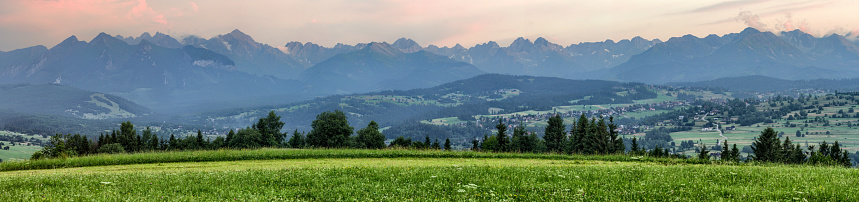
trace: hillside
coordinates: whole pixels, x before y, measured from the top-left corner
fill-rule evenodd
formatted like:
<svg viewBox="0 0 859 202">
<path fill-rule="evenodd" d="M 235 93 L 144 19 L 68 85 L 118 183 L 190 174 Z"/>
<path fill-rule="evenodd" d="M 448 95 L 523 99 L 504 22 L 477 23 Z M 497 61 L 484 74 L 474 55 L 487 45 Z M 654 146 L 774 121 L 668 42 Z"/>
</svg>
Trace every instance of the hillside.
<svg viewBox="0 0 859 202">
<path fill-rule="evenodd" d="M 40 46 L 14 51 L 0 53 L 0 84 L 13 84 L 24 83 L 37 84 L 56 83 L 86 90 L 107 93 L 128 99 L 158 112 L 174 114 L 194 110 L 203 104 L 215 102 L 220 103 L 237 100 L 246 100 L 253 97 L 289 94 L 294 97 L 303 95 L 300 82 L 292 80 L 282 80 L 268 76 L 264 77 L 255 76 L 236 70 L 235 62 L 230 58 L 206 49 L 189 46 L 178 48 L 163 47 L 144 40 L 132 45 L 105 33 L 101 33 L 88 42 L 79 40 L 73 35 L 50 49 Z"/>
<path fill-rule="evenodd" d="M 683 200 L 780 200 L 847 201 L 856 198 L 857 186 L 848 186 L 859 173 L 856 169 L 828 167 L 760 165 L 753 166 L 723 165 L 695 165 L 689 162 L 619 155 L 607 156 L 504 154 L 465 152 L 389 150 L 290 150 L 264 149 L 258 150 L 153 153 L 72 158 L 61 161 L 48 160 L 8 163 L 0 163 L 1 186 L 9 188 L 2 193 L 3 198 L 11 200 L 53 199 L 74 200 L 148 200 L 154 198 L 161 200 L 299 200 L 322 201 L 348 199 L 373 200 L 449 200 L 453 201 L 482 200 L 494 201 L 507 200 L 540 201 L 545 200 L 571 200 L 644 201 L 656 198 Z M 54 169 L 28 170 L 36 166 L 49 167 Z M 221 158 L 203 162 L 197 160 L 211 157 Z M 108 163 L 126 160 L 122 165 L 112 165 Z M 61 168 L 63 164 L 86 165 Z M 798 176 L 816 179 L 809 181 L 800 180 Z"/>
<path fill-rule="evenodd" d="M 756 75 L 764 75 L 784 79 L 839 79 L 857 77 L 859 72 L 851 68 L 859 63 L 859 53 L 856 46 L 837 34 L 824 38 L 817 38 L 798 31 L 777 35 L 771 32 L 762 32 L 753 28 L 747 28 L 741 32 L 721 36 L 712 35 L 702 38 L 690 35 L 672 38 L 630 58 L 629 61 L 605 71 L 606 77 L 626 81 L 634 81 L 651 83 L 686 82 L 708 80 L 726 77 L 734 77 Z"/>
<path fill-rule="evenodd" d="M 403 52 L 386 43 L 371 43 L 364 48 L 360 50 L 335 56 L 309 68 L 301 75 L 302 79 L 311 84 L 313 90 L 340 93 L 338 94 L 368 92 L 384 90 L 404 90 L 430 87 L 456 80 L 468 78 L 484 73 L 472 65 L 423 51 L 408 53 Z"/>
<path fill-rule="evenodd" d="M 765 92 L 772 92 L 785 91 L 793 89 L 815 89 L 826 90 L 849 91 L 859 91 L 859 79 L 844 79 L 840 80 L 828 79 L 800 80 L 787 80 L 764 76 L 745 76 L 741 77 L 735 77 L 721 78 L 713 80 L 694 82 L 685 82 L 669 83 L 665 85 L 674 86 L 701 87 L 712 87 L 728 89 L 732 91 Z"/>
<path fill-rule="evenodd" d="M 487 74 L 444 84 L 429 88 L 399 91 L 385 91 L 369 93 L 330 96 L 307 101 L 284 105 L 266 107 L 222 110 L 201 114 L 211 124 L 241 127 L 251 124 L 272 110 L 282 116 L 285 131 L 309 131 L 311 123 L 321 112 L 339 110 L 345 112 L 351 125 L 360 128 L 372 121 L 379 123 L 381 127 L 405 125 L 415 122 L 437 118 L 452 117 L 460 117 L 473 120 L 475 116 L 502 112 L 507 113 L 532 110 L 551 110 L 557 106 L 596 104 L 610 104 L 631 103 L 636 100 L 656 98 L 656 94 L 652 92 L 643 84 L 593 80 L 572 80 L 548 77 L 519 76 Z M 426 135 L 432 138 L 452 138 L 457 146 L 469 143 L 467 139 L 482 135 L 488 131 L 476 126 L 466 126 L 467 130 L 445 129 L 459 131 L 455 133 L 436 133 L 424 130 L 423 134 L 412 133 L 402 134 L 417 139 Z M 387 136 L 391 139 L 397 136 Z"/>
<path fill-rule="evenodd" d="M 128 118 L 144 116 L 150 113 L 150 110 L 131 101 L 112 95 L 83 90 L 67 86 L 50 84 L 42 85 L 36 85 L 23 84 L 19 85 L 0 85 L 0 92 L 3 96 L 0 99 L 0 109 L 8 110 L 22 113 L 56 115 L 87 119 L 109 119 Z"/>
</svg>

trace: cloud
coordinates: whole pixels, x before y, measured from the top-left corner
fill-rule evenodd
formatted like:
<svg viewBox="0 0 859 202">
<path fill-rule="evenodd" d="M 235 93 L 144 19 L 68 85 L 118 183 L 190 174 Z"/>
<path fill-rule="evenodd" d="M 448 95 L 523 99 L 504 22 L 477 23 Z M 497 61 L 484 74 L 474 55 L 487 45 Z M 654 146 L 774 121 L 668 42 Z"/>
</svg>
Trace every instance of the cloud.
<svg viewBox="0 0 859 202">
<path fill-rule="evenodd" d="M 145 0 L 138 0 L 136 5 L 130 11 L 127 16 L 134 19 L 140 19 L 144 21 L 150 20 L 157 23 L 162 24 L 168 24 L 168 23 L 163 14 L 157 12 L 152 9 Z"/>
<path fill-rule="evenodd" d="M 40 44 L 49 45 L 53 41 L 58 42 L 72 35 L 76 35 L 80 38 L 84 39 L 102 32 L 114 34 L 138 34 L 144 31 L 163 31 L 168 29 L 172 26 L 170 17 L 175 17 L 175 15 L 167 15 L 144 0 L 7 0 L 0 3 L 0 15 L 0 32 L 6 36 L 15 38 L 15 40 L 7 40 L 0 42 L 0 46 L 6 46 L 19 47 Z"/>
<path fill-rule="evenodd" d="M 733 1 L 728 1 L 714 4 L 706 6 L 691 10 L 685 13 L 694 13 L 707 12 L 725 10 L 737 10 L 744 6 L 757 4 L 766 2 L 771 0 L 737 0 Z"/>
<path fill-rule="evenodd" d="M 744 23 L 749 27 L 751 27 L 761 31 L 771 31 L 767 26 L 766 24 L 762 23 L 759 16 L 754 14 L 751 13 L 753 12 L 748 11 L 744 11 L 739 13 L 737 17 L 735 17 L 735 21 Z"/>
<path fill-rule="evenodd" d="M 198 12 L 199 10 L 199 8 L 195 2 L 189 2 L 189 3 L 191 7 L 194 12 Z"/>
</svg>

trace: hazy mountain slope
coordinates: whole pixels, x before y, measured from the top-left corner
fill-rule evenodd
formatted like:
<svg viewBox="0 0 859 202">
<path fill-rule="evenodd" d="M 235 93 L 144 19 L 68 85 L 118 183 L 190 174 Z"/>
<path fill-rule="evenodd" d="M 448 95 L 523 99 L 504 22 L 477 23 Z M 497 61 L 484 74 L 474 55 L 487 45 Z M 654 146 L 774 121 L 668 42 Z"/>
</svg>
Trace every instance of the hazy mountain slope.
<svg viewBox="0 0 859 202">
<path fill-rule="evenodd" d="M 120 35 L 116 35 L 115 37 L 120 39 L 131 45 L 136 45 L 140 43 L 140 42 L 144 40 L 156 45 L 169 48 L 181 48 L 182 46 L 179 41 L 172 37 L 168 35 L 158 32 L 153 36 L 148 33 L 149 32 L 145 32 L 139 36 L 140 37 L 135 38 L 131 36 L 127 37 L 124 37 Z"/>
<path fill-rule="evenodd" d="M 788 80 L 756 75 L 754 76 L 732 77 L 715 79 L 706 81 L 669 83 L 666 85 L 677 86 L 700 87 L 714 87 L 727 89 L 733 91 L 762 92 L 772 92 L 783 91 L 793 89 L 815 89 L 828 90 L 851 91 L 859 91 L 859 79 L 847 79 L 839 80 L 825 79 L 803 80 Z"/>
<path fill-rule="evenodd" d="M 36 57 L 7 62 L 0 66 L 0 83 L 12 84 L 21 83 L 46 84 L 57 83 L 98 92 L 104 92 L 121 96 L 150 107 L 157 106 L 159 111 L 170 111 L 183 110 L 187 107 L 203 101 L 207 102 L 240 99 L 252 96 L 259 96 L 289 94 L 302 91 L 302 85 L 296 81 L 287 81 L 274 78 L 254 76 L 235 70 L 235 63 L 227 57 L 208 50 L 189 46 L 179 49 L 161 47 L 143 40 L 138 45 L 130 45 L 119 39 L 102 33 L 89 42 L 79 41 L 73 36 L 47 51 L 39 51 L 37 47 L 30 51 L 22 50 L 9 52 L 2 55 L 13 53 L 42 53 Z"/>
<path fill-rule="evenodd" d="M 202 115 L 208 120 L 215 120 L 215 124 L 244 126 L 274 110 L 280 115 L 285 123 L 285 130 L 309 131 L 310 124 L 320 112 L 340 110 L 345 112 L 351 126 L 362 127 L 372 120 L 377 122 L 383 127 L 442 117 L 469 117 L 473 115 L 489 114 L 490 108 L 508 113 L 512 112 L 532 110 L 551 110 L 553 106 L 572 105 L 571 101 L 578 100 L 582 104 L 632 103 L 632 99 L 642 99 L 655 98 L 656 94 L 648 90 L 645 84 L 594 80 L 572 80 L 549 77 L 519 76 L 492 74 L 486 74 L 451 82 L 429 88 L 386 91 L 356 94 L 327 96 L 308 101 L 270 107 L 263 107 L 252 109 L 231 109 Z"/>
<path fill-rule="evenodd" d="M 801 37 L 786 38 L 777 36 L 770 32 L 761 32 L 750 27 L 739 33 L 717 37 L 712 35 L 702 39 L 689 35 L 679 38 L 673 38 L 646 51 L 633 57 L 627 62 L 609 70 L 608 77 L 626 81 L 638 81 L 652 83 L 659 83 L 689 81 L 697 81 L 727 77 L 754 75 L 763 75 L 786 79 L 841 78 L 859 76 L 855 70 L 843 68 L 857 63 L 848 57 L 852 54 L 848 51 L 838 51 L 844 54 L 835 59 L 829 54 L 821 55 L 807 54 L 813 52 L 820 52 L 824 49 L 846 50 L 849 43 L 840 42 L 842 48 L 818 48 L 831 46 L 820 46 L 820 41 L 831 41 L 826 39 L 819 39 L 811 37 L 814 41 L 809 42 Z"/>
<path fill-rule="evenodd" d="M 23 113 L 36 114 L 44 114 L 66 116 L 89 119 L 128 118 L 142 116 L 150 113 L 149 110 L 128 100 L 112 95 L 83 90 L 67 86 L 43 84 L 44 85 L 32 85 L 25 84 L 21 85 L 0 85 L 0 106 L 1 109 Z"/>
<path fill-rule="evenodd" d="M 181 41 L 185 45 L 191 45 L 198 48 L 204 48 L 226 56 L 235 61 L 237 70 L 256 75 L 264 76 L 269 75 L 284 79 L 292 79 L 297 78 L 300 73 L 305 67 L 278 49 L 268 45 L 256 42 L 252 37 L 236 29 L 228 34 L 220 35 L 207 39 L 191 36 L 185 38 Z"/>
<path fill-rule="evenodd" d="M 314 90 L 327 92 L 346 93 L 369 92 L 367 91 L 382 90 L 407 89 L 428 87 L 455 80 L 462 79 L 481 74 L 482 72 L 473 66 L 466 63 L 459 62 L 440 56 L 423 51 L 411 53 L 404 53 L 386 43 L 371 43 L 359 51 L 337 55 L 310 68 L 303 73 L 302 79 L 312 85 Z"/>
</svg>

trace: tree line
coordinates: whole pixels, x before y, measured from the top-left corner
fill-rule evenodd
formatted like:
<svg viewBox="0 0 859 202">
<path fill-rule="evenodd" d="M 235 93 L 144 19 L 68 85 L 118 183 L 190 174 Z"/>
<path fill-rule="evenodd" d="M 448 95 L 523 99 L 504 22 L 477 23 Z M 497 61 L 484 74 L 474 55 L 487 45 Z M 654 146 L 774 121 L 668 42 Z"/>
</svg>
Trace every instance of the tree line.
<svg viewBox="0 0 859 202">
<path fill-rule="evenodd" d="M 57 134 L 51 137 L 47 146 L 32 155 L 31 159 L 52 158 L 62 158 L 86 155 L 175 150 L 196 150 L 230 148 L 234 149 L 272 147 L 307 148 L 356 148 L 379 149 L 394 147 L 425 149 L 452 150 L 450 139 L 445 139 L 443 146 L 437 138 L 433 143 L 427 135 L 423 142 L 400 136 L 389 145 L 385 145 L 385 137 L 379 130 L 379 125 L 372 120 L 366 127 L 356 131 L 349 124 L 345 115 L 341 110 L 320 113 L 311 125 L 313 129 L 306 135 L 295 130 L 290 139 L 286 139 L 288 133 L 280 133 L 284 124 L 273 111 L 253 125 L 237 132 L 231 131 L 224 137 L 218 137 L 213 140 L 205 139 L 199 129 L 197 135 L 178 138 L 171 134 L 169 138 L 161 139 L 147 127 L 138 134 L 131 122 L 123 122 L 118 130 L 114 130 L 107 134 L 102 134 L 95 140 L 90 140 L 86 136 Z M 643 155 L 655 157 L 688 158 L 684 155 L 671 152 L 658 146 L 648 151 L 639 147 L 637 138 L 631 138 L 631 149 L 627 151 L 623 139 L 618 137 L 617 126 L 610 116 L 607 121 L 604 117 L 587 119 L 583 114 L 568 131 L 560 115 L 555 115 L 549 119 L 542 138 L 529 131 L 521 124 L 513 128 L 512 134 L 508 135 L 507 126 L 500 118 L 494 135 L 472 140 L 472 150 L 487 152 L 543 152 L 592 155 L 597 154 L 616 154 Z M 798 144 L 794 144 L 787 138 L 782 142 L 773 128 L 766 128 L 751 146 L 753 153 L 743 160 L 735 143 L 731 149 L 724 140 L 720 157 L 722 161 L 738 162 L 747 161 L 795 164 L 816 164 L 850 166 L 852 162 L 848 154 L 837 141 L 831 145 L 824 142 L 815 147 L 811 145 L 806 152 Z M 701 144 L 698 150 L 698 158 L 705 161 L 711 160 L 707 145 Z"/>
<path fill-rule="evenodd" d="M 34 153 L 30 159 L 53 158 L 61 158 L 97 154 L 130 153 L 139 152 L 185 150 L 199 150 L 229 148 L 235 149 L 273 147 L 280 147 L 303 148 L 307 147 L 320 148 L 357 148 L 380 149 L 385 147 L 385 137 L 379 130 L 378 124 L 372 121 L 364 128 L 357 131 L 357 136 L 353 136 L 353 127 L 349 126 L 344 113 L 340 111 L 322 113 L 317 116 L 312 125 L 313 130 L 305 136 L 296 130 L 290 139 L 286 140 L 288 133 L 280 133 L 284 124 L 272 110 L 268 115 L 249 127 L 235 131 L 231 130 L 225 137 L 218 137 L 213 140 L 206 139 L 198 129 L 196 136 L 178 137 L 172 134 L 167 138 L 160 138 L 148 127 L 138 133 L 131 122 L 121 122 L 119 130 L 114 130 L 107 134 L 100 134 L 97 139 L 90 139 L 83 135 L 59 134 L 50 137 L 48 144 L 41 150 Z"/>
</svg>

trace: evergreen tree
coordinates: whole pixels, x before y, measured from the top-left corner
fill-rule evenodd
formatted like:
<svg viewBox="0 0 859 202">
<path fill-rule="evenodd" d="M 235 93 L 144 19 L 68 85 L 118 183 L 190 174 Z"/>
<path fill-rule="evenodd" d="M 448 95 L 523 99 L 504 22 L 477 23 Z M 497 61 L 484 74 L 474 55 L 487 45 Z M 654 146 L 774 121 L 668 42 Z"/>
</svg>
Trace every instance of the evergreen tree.
<svg viewBox="0 0 859 202">
<path fill-rule="evenodd" d="M 778 162 L 780 158 L 780 149 L 781 145 L 776 132 L 772 128 L 768 127 L 768 128 L 761 132 L 761 135 L 755 139 L 751 146 L 753 153 L 753 159 L 758 161 L 767 162 Z"/>
<path fill-rule="evenodd" d="M 607 128 L 609 136 L 608 135 L 609 148 L 608 153 L 623 153 L 625 150 L 625 146 L 622 139 L 620 139 L 618 135 L 617 126 L 613 121 L 613 117 L 609 116 L 609 121 L 608 128 Z"/>
<path fill-rule="evenodd" d="M 722 147 L 721 158 L 722 161 L 731 161 L 732 159 L 732 154 L 730 149 L 728 146 L 727 140 L 723 140 L 722 143 L 723 143 Z"/>
<path fill-rule="evenodd" d="M 425 140 L 422 147 L 425 149 L 427 149 L 431 146 L 431 142 L 429 137 L 427 136 L 425 136 Z"/>
<path fill-rule="evenodd" d="M 399 136 L 393 141 L 392 142 L 390 146 L 393 147 L 397 147 L 406 148 L 411 147 L 412 142 L 410 138 L 405 138 L 401 136 Z"/>
<path fill-rule="evenodd" d="M 509 141 L 506 134 L 507 126 L 502 122 L 503 118 L 499 118 L 499 123 L 500 124 L 496 125 L 497 132 L 496 139 L 497 137 L 498 149 L 500 151 L 507 151 L 507 149 L 509 145 Z"/>
<path fill-rule="evenodd" d="M 178 144 L 178 142 L 173 134 L 171 134 L 168 142 L 169 146 L 169 150 L 175 150 L 180 148 L 177 148 Z"/>
<path fill-rule="evenodd" d="M 129 121 L 125 122 L 122 122 L 120 128 L 119 134 L 117 134 L 118 141 L 117 142 L 121 144 L 126 151 L 127 152 L 135 152 L 138 146 L 136 140 L 137 138 L 136 131 L 133 124 Z"/>
<path fill-rule="evenodd" d="M 585 146 L 585 140 L 588 135 L 588 127 L 589 129 L 588 120 L 583 113 L 579 118 L 576 125 L 571 132 L 572 134 L 571 142 L 572 147 L 571 149 L 572 153 L 583 153 Z"/>
<path fill-rule="evenodd" d="M 699 149 L 698 159 L 705 160 L 709 160 L 709 152 L 706 146 L 706 144 L 702 143 L 701 142 L 701 147 Z"/>
<path fill-rule="evenodd" d="M 231 129 L 228 133 L 225 140 L 227 148 L 228 147 L 233 147 L 230 145 L 230 141 L 231 143 L 235 137 L 235 133 L 234 130 Z"/>
<path fill-rule="evenodd" d="M 526 135 L 526 128 L 524 124 L 520 124 L 514 128 L 513 135 L 512 134 L 510 151 L 519 152 L 529 152 L 533 150 L 532 141 Z"/>
<path fill-rule="evenodd" d="M 440 150 L 441 149 L 440 144 L 438 140 L 439 139 L 435 139 L 435 140 L 432 144 L 431 148 L 436 150 Z"/>
<path fill-rule="evenodd" d="M 298 132 L 297 129 L 293 132 L 292 136 L 288 142 L 289 146 L 292 148 L 304 148 L 305 144 L 305 139 L 303 134 Z"/>
<path fill-rule="evenodd" d="M 146 127 L 142 132 L 141 136 L 142 136 L 143 147 L 141 149 L 145 151 L 148 151 L 153 149 L 151 143 L 153 134 L 152 133 L 152 129 L 151 131 L 150 127 Z"/>
<path fill-rule="evenodd" d="M 450 151 L 451 149 L 451 143 L 448 137 L 447 139 L 446 137 L 444 145 L 444 150 Z"/>
<path fill-rule="evenodd" d="M 565 143 L 566 136 L 566 132 L 565 126 L 562 119 L 558 114 L 549 118 L 548 124 L 545 128 L 544 134 L 543 138 L 548 150 L 551 152 L 563 152 Z"/>
<path fill-rule="evenodd" d="M 733 161 L 735 162 L 739 162 L 739 152 L 740 152 L 736 144 L 733 144 L 731 151 L 732 156 L 731 156 Z"/>
<path fill-rule="evenodd" d="M 193 149 L 205 149 L 204 145 L 204 141 L 203 136 L 200 129 L 199 131 L 198 129 L 196 139 L 196 143 Z"/>
<path fill-rule="evenodd" d="M 639 146 L 637 142 L 637 138 L 635 137 L 633 137 L 631 141 L 631 148 L 630 153 L 633 154 L 638 154 L 639 152 Z"/>
<path fill-rule="evenodd" d="M 347 146 L 347 140 L 354 130 L 347 122 L 345 114 L 342 111 L 336 110 L 333 112 L 324 112 L 318 115 L 316 119 L 312 122 L 311 127 L 313 128 L 307 136 L 307 142 L 310 146 L 328 148 L 341 148 Z"/>
</svg>

